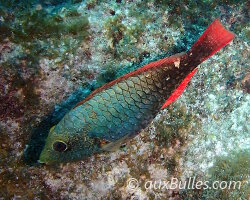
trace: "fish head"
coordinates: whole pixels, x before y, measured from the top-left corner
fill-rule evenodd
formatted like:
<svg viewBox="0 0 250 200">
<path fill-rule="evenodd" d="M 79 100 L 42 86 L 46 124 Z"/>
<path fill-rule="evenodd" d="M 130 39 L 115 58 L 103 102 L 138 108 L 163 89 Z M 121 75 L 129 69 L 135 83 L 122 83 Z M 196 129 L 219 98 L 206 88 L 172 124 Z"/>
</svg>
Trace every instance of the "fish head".
<svg viewBox="0 0 250 200">
<path fill-rule="evenodd" d="M 56 163 L 73 161 L 83 159 L 89 157 L 93 154 L 101 151 L 99 144 L 96 140 L 96 139 L 89 136 L 87 132 L 85 133 L 81 131 L 81 133 L 76 131 L 77 132 L 73 132 L 66 129 L 62 129 L 55 127 L 50 131 L 45 143 L 45 145 L 40 155 L 39 161 L 40 163 L 51 164 Z"/>
</svg>

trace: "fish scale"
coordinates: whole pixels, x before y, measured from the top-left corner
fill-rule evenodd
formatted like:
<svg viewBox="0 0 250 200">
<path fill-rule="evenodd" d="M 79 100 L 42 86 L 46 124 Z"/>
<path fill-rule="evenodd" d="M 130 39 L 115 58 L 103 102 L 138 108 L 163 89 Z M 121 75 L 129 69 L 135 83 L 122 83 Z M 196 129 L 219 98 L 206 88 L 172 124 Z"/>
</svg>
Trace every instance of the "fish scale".
<svg viewBox="0 0 250 200">
<path fill-rule="evenodd" d="M 105 85 L 91 93 L 87 98 L 80 102 L 68 113 L 64 117 L 49 133 L 45 146 L 40 156 L 40 162 L 50 163 L 57 162 L 64 162 L 88 157 L 95 153 L 113 150 L 118 147 L 126 140 L 133 137 L 137 134 L 151 122 L 159 111 L 174 101 L 182 92 L 196 71 L 199 64 L 206 59 L 211 56 L 233 39 L 234 35 L 225 29 L 218 20 L 215 20 L 207 29 L 203 34 L 187 53 L 178 54 L 149 64 L 133 72 L 127 74 Z"/>
<path fill-rule="evenodd" d="M 154 77 L 155 78 L 157 77 L 150 74 L 155 71 L 149 70 L 144 72 L 139 75 L 140 78 L 136 77 L 132 77 L 120 83 L 115 84 L 109 88 L 104 91 L 103 90 L 103 94 L 107 93 L 111 99 L 107 105 L 99 102 L 103 102 L 102 93 L 93 98 L 88 101 L 89 104 L 93 104 L 97 101 L 105 107 L 105 109 L 94 110 L 97 114 L 97 119 L 106 116 L 107 120 L 105 121 L 102 120 L 102 126 L 112 127 L 113 128 L 112 132 L 116 132 L 119 127 L 117 127 L 116 119 L 118 118 L 121 122 L 122 127 L 123 122 L 127 122 L 124 131 L 120 131 L 119 133 L 112 137 L 108 133 L 101 134 L 98 123 L 93 123 L 92 119 L 88 122 L 92 128 L 91 136 L 98 137 L 109 141 L 113 141 L 126 135 L 131 135 L 135 134 L 134 130 L 138 130 L 144 128 L 145 120 L 147 119 L 149 123 L 154 117 L 162 105 L 166 98 L 166 97 L 161 95 L 161 93 L 157 92 L 158 88 L 155 83 L 161 81 L 151 79 Z M 141 86 L 145 98 L 141 98 L 141 96 L 136 93 L 137 89 L 135 85 L 135 83 Z M 157 70 L 157 73 L 163 73 L 159 76 L 166 76 L 167 71 L 161 70 Z M 121 90 L 123 95 L 117 94 L 116 93 L 118 86 Z M 109 110 L 109 113 L 102 111 L 104 110 Z M 166 83 L 160 85 L 165 87 Z M 80 106 L 84 109 L 84 104 Z M 122 110 L 120 105 L 124 105 Z M 129 119 L 125 120 L 129 115 Z M 136 128 L 132 127 L 136 124 Z M 178 77 L 176 80 L 180 80 Z M 141 108 L 145 108 L 142 111 Z M 134 84 L 131 84 L 132 81 Z"/>
</svg>

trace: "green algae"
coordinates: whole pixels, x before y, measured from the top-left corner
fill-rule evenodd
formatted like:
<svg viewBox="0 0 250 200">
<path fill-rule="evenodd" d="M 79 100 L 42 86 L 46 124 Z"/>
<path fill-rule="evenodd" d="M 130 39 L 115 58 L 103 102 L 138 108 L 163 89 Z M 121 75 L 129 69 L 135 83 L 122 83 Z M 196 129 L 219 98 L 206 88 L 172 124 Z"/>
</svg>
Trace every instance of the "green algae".
<svg viewBox="0 0 250 200">
<path fill-rule="evenodd" d="M 157 145 L 172 152 L 173 153 L 169 153 L 169 157 L 163 157 L 163 161 L 162 165 L 167 168 L 169 174 L 176 176 L 176 174 L 179 170 L 180 164 L 180 158 L 183 157 L 183 148 L 187 145 L 190 133 L 194 132 L 194 126 L 199 126 L 200 122 L 194 114 L 190 110 L 189 112 L 185 106 L 177 102 L 169 106 L 167 111 L 165 115 L 155 122 L 156 141 Z"/>
<path fill-rule="evenodd" d="M 204 0 L 202 1 L 184 0 L 181 4 L 180 1 L 160 0 L 154 0 L 154 5 L 163 10 L 167 10 L 170 15 L 168 19 L 169 20 L 169 24 L 173 26 L 180 27 L 182 23 L 186 24 L 194 29 L 198 28 L 193 24 L 200 24 L 198 25 L 206 27 L 215 17 L 219 17 L 221 14 L 220 6 L 225 7 L 230 10 L 230 6 L 239 6 L 248 2 L 244 0 L 222 0 L 224 1 L 216 0 Z M 240 23 L 235 23 L 232 28 L 235 33 L 239 33 L 241 29 L 247 26 L 247 22 L 243 22 L 242 20 L 234 20 L 236 21 L 240 21 Z M 247 4 L 242 11 L 242 15 L 247 15 Z M 238 17 L 230 16 L 233 18 L 237 18 Z"/>
<path fill-rule="evenodd" d="M 248 197 L 248 193 L 250 189 L 250 187 L 248 183 L 249 174 L 250 158 L 250 152 L 247 150 L 241 150 L 239 151 L 234 151 L 229 153 L 231 154 L 227 156 L 217 157 L 214 165 L 211 169 L 210 167 L 209 173 L 211 177 L 211 180 L 218 181 L 241 181 L 241 188 L 236 187 L 235 189 L 229 189 L 216 191 L 214 190 L 209 190 L 204 192 L 203 195 L 205 197 L 220 199 L 247 199 Z"/>
<path fill-rule="evenodd" d="M 70 53 L 74 53 L 74 50 L 80 46 L 82 42 L 86 40 L 89 35 L 89 24 L 88 17 L 77 12 L 77 8 L 61 9 L 56 9 L 49 11 L 43 8 L 39 9 L 36 9 L 32 7 L 32 8 L 14 13 L 14 11 L 5 12 L 3 16 L 4 22 L 0 24 L 0 40 L 2 41 L 7 38 L 12 42 L 20 45 L 24 47 L 25 51 L 36 56 L 46 56 L 52 58 L 57 57 L 61 55 L 65 57 L 65 54 Z M 63 48 L 64 52 L 62 54 L 58 54 L 60 51 L 62 44 L 64 44 Z M 12 16 L 10 20 L 8 16 Z"/>
<path fill-rule="evenodd" d="M 12 40 L 16 43 L 31 42 L 34 40 L 44 40 L 48 42 L 46 38 L 50 38 L 50 40 L 58 40 L 62 39 L 65 34 L 69 36 L 76 36 L 81 39 L 85 39 L 88 35 L 88 31 L 89 25 L 87 16 L 74 16 L 76 15 L 71 16 L 73 11 L 69 10 L 70 16 L 65 18 L 59 14 L 61 13 L 51 14 L 43 10 L 34 10 L 36 11 L 25 13 L 27 14 L 18 19 L 19 23 L 14 25 L 13 30 L 14 35 Z"/>
<path fill-rule="evenodd" d="M 128 15 L 136 19 L 137 23 L 133 24 L 125 25 L 127 24 L 123 22 L 123 16 L 121 15 L 117 15 L 113 17 L 108 18 L 104 23 L 104 27 L 106 31 L 106 36 L 109 41 L 109 46 L 108 51 L 109 51 L 113 54 L 116 59 L 121 59 L 121 60 L 125 58 L 129 60 L 133 60 L 133 61 L 140 56 L 140 50 L 137 46 L 138 41 L 142 40 L 141 39 L 142 34 L 144 33 L 146 24 L 150 22 L 151 18 L 149 17 L 148 17 L 147 13 L 141 14 L 137 11 L 132 11 L 130 10 Z"/>
<path fill-rule="evenodd" d="M 98 1 L 99 0 L 87 0 L 86 3 L 87 10 L 88 9 L 92 9 L 97 5 Z"/>
<path fill-rule="evenodd" d="M 170 106 L 167 113 L 166 117 L 162 118 L 161 120 L 156 122 L 156 126 L 157 140 L 159 141 L 159 145 L 167 147 L 170 147 L 175 140 L 179 140 L 182 145 L 187 140 L 187 136 L 192 127 L 192 124 L 194 124 L 196 120 L 194 116 L 186 110 L 185 106 Z"/>
<path fill-rule="evenodd" d="M 238 152 L 229 152 L 231 153 L 229 156 L 217 157 L 214 166 L 209 170 L 211 175 L 215 178 L 213 179 L 224 180 L 241 180 L 246 179 L 249 173 L 250 156 L 250 152 L 246 150 L 242 150 Z"/>
<path fill-rule="evenodd" d="M 250 154 L 248 150 L 240 150 L 238 151 L 232 151 L 228 156 L 224 156 L 216 157 L 214 165 L 209 169 L 208 173 L 208 177 L 206 181 L 209 180 L 211 184 L 216 181 L 220 182 L 225 181 L 228 183 L 228 188 L 222 189 L 210 189 L 204 190 L 206 189 L 196 190 L 187 190 L 181 191 L 181 197 L 184 199 L 225 199 L 231 200 L 240 199 L 247 199 L 250 189 L 248 181 L 249 175 Z M 231 180 L 231 187 L 229 185 Z"/>
<path fill-rule="evenodd" d="M 119 15 L 116 16 L 112 18 L 110 18 L 104 23 L 104 27 L 106 30 L 106 34 L 108 39 L 111 40 L 112 47 L 115 47 L 123 37 L 124 33 L 125 29 L 126 31 L 126 26 L 122 24 L 122 17 Z"/>
</svg>

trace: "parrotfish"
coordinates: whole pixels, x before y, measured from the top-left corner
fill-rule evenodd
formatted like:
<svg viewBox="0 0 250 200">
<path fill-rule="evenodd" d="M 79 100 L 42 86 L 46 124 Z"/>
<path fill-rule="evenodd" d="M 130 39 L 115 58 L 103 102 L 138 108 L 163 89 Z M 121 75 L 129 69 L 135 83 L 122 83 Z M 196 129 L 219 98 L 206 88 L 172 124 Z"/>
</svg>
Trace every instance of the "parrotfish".
<svg viewBox="0 0 250 200">
<path fill-rule="evenodd" d="M 53 163 L 74 161 L 86 158 L 97 153 L 112 151 L 116 150 L 119 146 L 135 136 L 143 129 L 149 125 L 160 110 L 163 109 L 178 98 L 184 90 L 186 86 L 197 70 L 197 66 L 229 43 L 234 38 L 234 34 L 224 28 L 218 19 L 215 19 L 200 37 L 187 52 L 174 55 L 148 64 L 113 81 L 104 85 L 96 90 L 67 113 L 58 124 L 51 128 L 42 151 L 40 155 L 39 162 L 48 164 Z"/>
</svg>

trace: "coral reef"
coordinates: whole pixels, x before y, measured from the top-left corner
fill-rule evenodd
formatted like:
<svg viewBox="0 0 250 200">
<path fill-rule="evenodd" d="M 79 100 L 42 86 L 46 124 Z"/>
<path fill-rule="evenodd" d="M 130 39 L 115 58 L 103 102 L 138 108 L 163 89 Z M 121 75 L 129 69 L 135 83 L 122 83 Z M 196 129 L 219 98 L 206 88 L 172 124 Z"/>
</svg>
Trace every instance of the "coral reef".
<svg viewBox="0 0 250 200">
<path fill-rule="evenodd" d="M 223 1 L 211 0 L 197 1 L 187 0 L 181 1 L 145 0 L 128 1 L 122 0 L 103 1 L 99 0 L 50 0 L 8 1 L 0 0 L 0 173 L 0 199 L 179 199 L 247 199 L 249 190 L 249 103 L 249 23 L 248 2 L 243 0 L 237 1 L 233 0 Z M 98 87 L 128 72 L 160 58 L 187 50 L 214 18 L 219 18 L 226 27 L 236 34 L 234 41 L 200 66 L 195 76 L 180 98 L 166 109 L 160 112 L 150 126 L 129 142 L 120 150 L 111 153 L 95 155 L 86 160 L 54 166 L 40 165 L 37 161 L 50 127 L 54 125 L 77 103 Z M 183 180 L 196 176 L 198 180 L 221 181 L 240 181 L 241 189 L 207 190 L 185 190 L 150 188 L 144 188 L 146 181 L 169 180 L 174 177 Z M 137 179 L 139 188 L 132 190 L 127 186 L 130 178 Z"/>
</svg>

